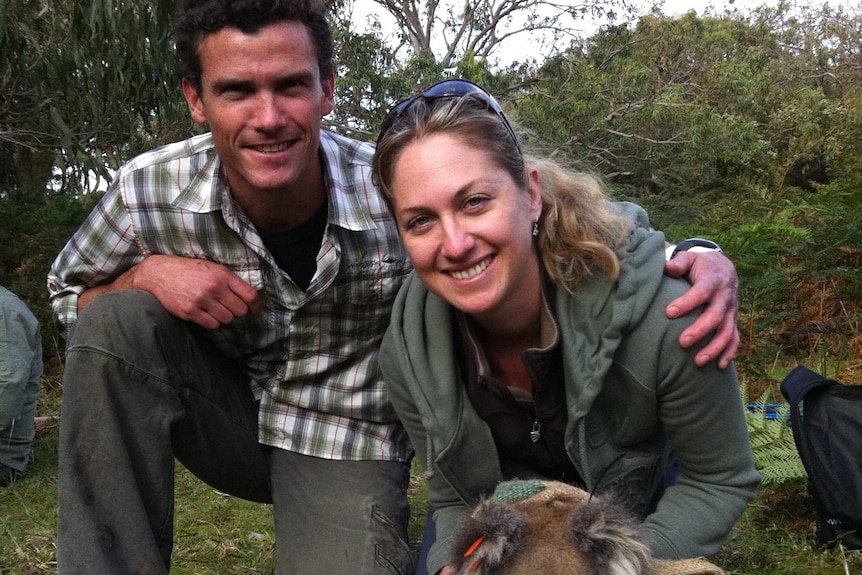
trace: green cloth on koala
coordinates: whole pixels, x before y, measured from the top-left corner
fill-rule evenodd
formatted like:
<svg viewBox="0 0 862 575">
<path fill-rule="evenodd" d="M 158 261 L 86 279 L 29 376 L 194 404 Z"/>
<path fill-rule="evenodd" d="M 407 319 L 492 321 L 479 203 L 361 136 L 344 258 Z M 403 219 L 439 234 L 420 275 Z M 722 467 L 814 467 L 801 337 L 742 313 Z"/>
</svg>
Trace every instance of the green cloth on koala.
<svg viewBox="0 0 862 575">
<path fill-rule="evenodd" d="M 493 494 L 492 499 L 501 502 L 514 502 L 523 500 L 533 496 L 542 491 L 546 488 L 546 481 L 538 479 L 530 480 L 514 480 L 501 482 L 496 487 Z"/>
</svg>

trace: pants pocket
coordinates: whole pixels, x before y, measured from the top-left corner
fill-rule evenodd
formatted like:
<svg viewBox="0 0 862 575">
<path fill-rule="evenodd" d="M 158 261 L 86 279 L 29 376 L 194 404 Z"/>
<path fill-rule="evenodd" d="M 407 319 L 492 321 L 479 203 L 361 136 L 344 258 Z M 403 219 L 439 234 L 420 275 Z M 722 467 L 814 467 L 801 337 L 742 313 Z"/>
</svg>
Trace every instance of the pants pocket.
<svg viewBox="0 0 862 575">
<path fill-rule="evenodd" d="M 372 522 L 375 533 L 375 561 L 381 572 L 390 575 L 412 575 L 414 571 L 412 557 L 403 526 L 398 525 L 388 517 L 378 505 L 374 505 L 372 511 Z"/>
</svg>

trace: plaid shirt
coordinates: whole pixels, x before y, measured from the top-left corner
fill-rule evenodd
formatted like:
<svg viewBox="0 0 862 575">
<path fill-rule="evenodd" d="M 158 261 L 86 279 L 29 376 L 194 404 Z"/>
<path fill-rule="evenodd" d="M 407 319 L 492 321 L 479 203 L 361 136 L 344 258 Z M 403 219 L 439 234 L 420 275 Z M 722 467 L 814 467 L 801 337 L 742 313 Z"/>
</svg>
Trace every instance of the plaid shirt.
<svg viewBox="0 0 862 575">
<path fill-rule="evenodd" d="M 241 318 L 208 333 L 219 350 L 237 359 L 249 377 L 253 391 L 260 400 L 260 443 L 304 454 L 331 459 L 407 460 L 411 453 L 410 443 L 392 408 L 378 366 L 379 343 L 388 324 L 393 299 L 411 267 L 400 241 L 394 221 L 369 177 L 373 146 L 323 131 L 320 142 L 329 196 L 328 224 L 317 258 L 317 271 L 305 293 L 277 266 L 253 225 L 232 198 L 209 134 L 156 149 L 132 160 L 119 171 L 106 195 L 56 258 L 47 281 L 54 313 L 67 332 L 77 318 L 77 296 L 89 287 L 107 283 L 151 254 L 171 254 L 220 262 L 259 291 L 266 311 L 258 316 Z"/>
</svg>

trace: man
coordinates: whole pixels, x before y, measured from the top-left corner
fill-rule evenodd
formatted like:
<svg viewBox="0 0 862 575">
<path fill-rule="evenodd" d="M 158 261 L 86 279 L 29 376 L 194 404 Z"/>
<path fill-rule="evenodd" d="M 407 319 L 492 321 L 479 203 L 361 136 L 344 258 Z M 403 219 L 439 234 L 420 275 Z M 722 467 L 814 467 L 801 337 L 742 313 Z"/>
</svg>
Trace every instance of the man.
<svg viewBox="0 0 862 575">
<path fill-rule="evenodd" d="M 33 442 L 35 434 L 35 413 L 40 379 L 42 372 L 42 346 L 39 323 L 25 303 L 9 290 L 0 285 L 0 488 L 24 477 L 31 459 Z"/>
<path fill-rule="evenodd" d="M 167 573 L 172 549 L 173 457 L 215 488 L 250 500 L 274 503 L 277 573 L 410 573 L 412 568 L 406 533 L 408 506 L 406 497 L 411 446 L 389 403 L 377 366 L 378 345 L 388 322 L 392 301 L 410 267 L 392 220 L 369 177 L 373 147 L 321 130 L 321 120 L 333 107 L 332 35 L 324 15 L 311 0 L 286 0 L 234 3 L 229 0 L 190 0 L 178 13 L 175 32 L 185 95 L 194 120 L 208 123 L 212 133 L 160 148 L 132 160 L 120 170 L 105 197 L 55 260 L 48 282 L 54 311 L 69 331 L 61 417 L 58 540 L 58 573 Z M 729 361 L 735 349 L 735 274 L 727 259 L 715 254 L 700 258 L 688 278 L 705 277 L 678 305 L 681 314 L 715 295 L 692 337 L 696 340 L 717 327 L 720 339 L 704 349 Z M 690 253 L 669 264 L 678 274 L 688 271 Z"/>
</svg>

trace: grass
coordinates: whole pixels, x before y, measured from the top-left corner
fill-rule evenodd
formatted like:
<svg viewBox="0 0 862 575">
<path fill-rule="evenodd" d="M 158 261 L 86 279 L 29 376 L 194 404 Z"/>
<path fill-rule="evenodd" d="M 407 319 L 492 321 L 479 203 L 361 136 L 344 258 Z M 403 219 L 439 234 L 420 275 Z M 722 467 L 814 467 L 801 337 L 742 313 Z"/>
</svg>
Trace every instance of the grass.
<svg viewBox="0 0 862 575">
<path fill-rule="evenodd" d="M 34 446 L 34 460 L 25 479 L 0 489 L 0 571 L 2 575 L 56 573 L 55 552 L 55 543 L 57 476 L 56 452 L 59 439 L 55 424 L 37 437 Z"/>
<path fill-rule="evenodd" d="M 734 575 L 845 575 L 862 573 L 862 551 L 846 552 L 842 549 L 814 551 L 812 545 L 816 517 L 812 498 L 807 494 L 804 480 L 764 487 L 734 528 L 723 548 L 713 561 Z"/>
<path fill-rule="evenodd" d="M 171 573 L 179 575 L 271 574 L 274 570 L 274 540 L 272 518 L 268 505 L 251 502 L 224 494 L 203 483 L 178 463 L 176 471 L 176 497 L 175 540 Z M 0 490 L 0 575 L 30 575 L 56 573 L 55 529 L 56 523 L 58 430 L 55 420 L 41 431 L 34 442 L 34 461 L 24 479 Z M 410 490 L 412 508 L 410 538 L 417 544 L 424 526 L 427 496 L 417 472 L 412 479 Z"/>
<path fill-rule="evenodd" d="M 274 541 L 271 516 L 267 505 L 249 502 L 225 495 L 206 485 L 178 464 L 176 472 L 177 486 L 176 532 L 172 572 L 179 575 L 233 574 L 273 574 Z M 790 481 L 777 486 L 766 486 L 737 524 L 714 562 L 735 575 L 845 575 L 862 573 L 862 552 L 816 551 L 812 549 L 815 514 L 811 498 L 806 492 L 804 481 Z M 57 477 L 56 456 L 58 437 L 56 423 L 52 423 L 36 438 L 34 463 L 25 479 L 0 491 L 0 575 L 30 575 L 56 573 L 55 540 Z M 427 504 L 427 496 L 417 469 L 410 492 L 412 508 L 410 534 L 415 543 L 421 535 Z"/>
</svg>

